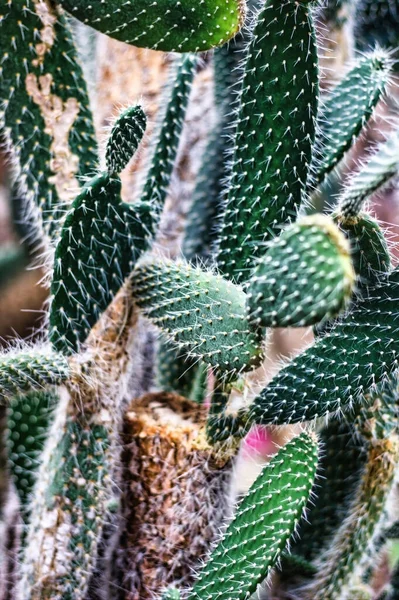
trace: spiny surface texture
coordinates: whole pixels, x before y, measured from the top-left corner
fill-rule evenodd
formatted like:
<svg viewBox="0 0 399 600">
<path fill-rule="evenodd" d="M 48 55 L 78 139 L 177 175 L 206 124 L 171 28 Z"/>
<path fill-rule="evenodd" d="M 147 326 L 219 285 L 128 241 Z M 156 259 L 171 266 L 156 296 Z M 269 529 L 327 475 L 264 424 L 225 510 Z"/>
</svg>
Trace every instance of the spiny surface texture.
<svg viewBox="0 0 399 600">
<path fill-rule="evenodd" d="M 58 228 L 58 222 L 79 188 L 79 177 L 92 172 L 96 166 L 97 154 L 94 130 L 86 87 L 67 22 L 59 10 L 46 0 L 0 0 L 0 126 L 5 134 L 6 143 L 10 148 L 18 184 L 23 195 L 29 200 L 35 222 L 42 225 L 46 233 L 53 236 Z"/>
<path fill-rule="evenodd" d="M 390 182 L 393 177 L 397 176 L 399 163 L 399 135 L 396 131 L 385 142 L 381 144 L 377 150 L 351 178 L 345 188 L 340 199 L 340 211 L 344 217 L 353 217 L 357 216 L 365 202 L 377 191 L 381 190 L 383 186 Z"/>
<path fill-rule="evenodd" d="M 241 0 L 131 0 L 127 3 L 120 0 L 92 0 L 89 4 L 83 0 L 60 0 L 60 4 L 76 18 L 111 37 L 136 46 L 171 52 L 194 52 L 205 51 L 222 44 L 235 35 L 242 24 L 245 14 L 245 3 Z"/>
<path fill-rule="evenodd" d="M 319 184 L 343 157 L 372 115 L 375 107 L 386 90 L 390 79 L 392 62 L 389 57 L 389 53 L 381 50 L 377 50 L 360 58 L 326 98 L 322 104 L 318 121 L 318 132 L 312 164 L 312 184 Z"/>
<path fill-rule="evenodd" d="M 201 572 L 188 600 L 243 600 L 248 598 L 255 592 L 257 585 L 267 578 L 296 527 L 311 492 L 318 461 L 318 448 L 316 438 L 306 433 L 302 433 L 282 449 L 278 453 L 263 470 L 239 506 L 234 518 Z"/>
<path fill-rule="evenodd" d="M 232 179 L 220 237 L 220 244 L 217 259 L 221 271 L 230 278 L 243 283 L 248 277 L 255 260 L 262 254 L 265 241 L 278 234 L 283 225 L 295 218 L 307 177 L 315 131 L 315 118 L 318 101 L 318 77 L 317 56 L 313 27 L 308 4 L 289 0 L 278 1 L 268 0 L 259 14 L 252 41 L 249 47 L 241 96 L 234 155 Z"/>
<path fill-rule="evenodd" d="M 298 356 L 275 376 L 270 383 L 255 399 L 251 409 L 251 416 L 255 422 L 265 424 L 279 424 L 292 423 L 312 419 L 342 410 L 350 412 L 353 406 L 362 401 L 363 394 L 368 392 L 370 388 L 398 367 L 399 351 L 399 315 L 396 306 L 399 301 L 399 270 L 396 269 L 382 285 L 372 289 L 364 299 L 356 303 L 351 311 L 334 325 L 331 331 L 317 340 L 315 344 Z"/>
<path fill-rule="evenodd" d="M 87 337 L 91 329 L 105 310 L 121 287 L 125 279 L 131 272 L 140 254 L 147 248 L 149 236 L 150 208 L 145 204 L 130 205 L 122 202 L 120 194 L 121 183 L 118 177 L 102 173 L 88 182 L 74 202 L 71 209 L 64 222 L 61 237 L 55 252 L 54 273 L 51 289 L 52 299 L 50 318 L 50 338 L 54 346 L 61 351 L 70 352 L 77 350 Z"/>
<path fill-rule="evenodd" d="M 114 124 L 107 142 L 106 153 L 106 161 L 108 170 L 110 174 L 119 174 L 127 165 L 136 152 L 145 132 L 147 119 L 145 114 L 141 106 L 137 105 L 128 108 L 121 112 Z"/>
<path fill-rule="evenodd" d="M 247 296 L 240 288 L 218 276 L 181 262 L 162 261 L 145 264 L 136 269 L 132 277 L 134 300 L 148 318 L 156 325 L 188 355 L 202 360 L 206 363 L 225 371 L 238 372 L 256 367 L 261 360 L 262 354 L 258 332 L 251 332 L 246 316 L 245 300 Z"/>
<path fill-rule="evenodd" d="M 65 357 L 48 349 L 41 350 L 37 348 L 21 352 L 13 351 L 0 356 L 0 404 L 4 404 L 9 399 L 16 395 L 35 390 L 42 390 L 47 387 L 60 385 L 68 378 L 69 372 L 68 363 Z"/>
<path fill-rule="evenodd" d="M 308 326 L 336 316 L 347 304 L 352 292 L 355 276 L 351 262 L 349 244 L 330 217 L 319 214 L 301 219 L 285 229 L 281 235 L 270 243 L 264 256 L 257 265 L 249 282 L 248 295 L 249 318 L 252 322 L 264 327 Z"/>
</svg>

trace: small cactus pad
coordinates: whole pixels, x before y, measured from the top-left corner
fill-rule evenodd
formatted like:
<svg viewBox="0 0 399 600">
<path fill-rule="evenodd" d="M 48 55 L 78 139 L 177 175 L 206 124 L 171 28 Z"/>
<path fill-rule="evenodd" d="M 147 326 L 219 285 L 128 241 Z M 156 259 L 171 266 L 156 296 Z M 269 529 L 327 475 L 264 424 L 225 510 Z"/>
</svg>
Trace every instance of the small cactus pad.
<svg viewBox="0 0 399 600">
<path fill-rule="evenodd" d="M 136 152 L 145 132 L 147 119 L 142 107 L 138 105 L 127 108 L 119 115 L 113 126 L 107 143 L 106 152 L 106 161 L 108 170 L 111 175 L 120 173 L 127 165 Z"/>
<path fill-rule="evenodd" d="M 280 233 L 281 227 L 296 216 L 306 182 L 315 132 L 315 118 L 318 102 L 318 73 L 316 45 L 309 5 L 295 0 L 268 0 L 259 14 L 252 41 L 249 47 L 241 96 L 233 161 L 232 181 L 220 236 L 220 245 L 217 259 L 220 270 L 227 276 L 239 283 L 249 278 L 253 263 L 263 254 L 264 242 Z"/>
<path fill-rule="evenodd" d="M 259 262 L 249 283 L 248 294 L 248 304 L 251 322 L 259 326 L 268 327 L 308 326 L 336 316 L 346 305 L 351 296 L 355 277 L 350 257 L 349 244 L 330 217 L 319 214 L 303 218 L 286 229 L 281 236 L 271 242 L 264 256 Z"/>
<path fill-rule="evenodd" d="M 178 590 L 174 588 L 169 588 L 162 596 L 162 600 L 180 600 L 181 596 L 179 590 Z"/>
<path fill-rule="evenodd" d="M 36 390 L 40 391 L 49 386 L 54 386 L 61 385 L 68 376 L 69 372 L 68 364 L 65 357 L 48 349 L 36 349 L 18 352 L 14 350 L 0 356 L 0 404 L 5 404 L 8 400 L 14 396 Z"/>
<path fill-rule="evenodd" d="M 54 275 L 51 288 L 52 298 L 50 317 L 50 339 L 56 348 L 65 352 L 75 351 L 85 339 L 93 326 L 110 303 L 132 270 L 137 259 L 147 246 L 150 215 L 150 210 L 146 204 L 131 205 L 123 203 L 120 196 L 121 182 L 117 177 L 110 177 L 106 172 L 95 177 L 86 184 L 74 202 L 62 228 L 61 238 L 55 252 Z"/>
<path fill-rule="evenodd" d="M 20 191 L 29 200 L 36 222 L 52 237 L 58 228 L 58 222 L 79 188 L 79 177 L 93 171 L 97 162 L 97 152 L 93 122 L 85 84 L 68 24 L 58 8 L 43 0 L 2 0 L 0 11 L 0 125 L 11 154 Z"/>
<path fill-rule="evenodd" d="M 388 53 L 382 50 L 377 50 L 360 58 L 327 97 L 321 107 L 321 115 L 318 119 L 318 131 L 312 165 L 313 184 L 317 184 L 323 181 L 327 175 L 341 160 L 372 115 L 375 107 L 389 84 L 391 77 L 391 69 L 392 63 Z"/>
<path fill-rule="evenodd" d="M 277 374 L 266 388 L 256 397 L 250 410 L 252 421 L 262 424 L 280 424 L 293 423 L 316 418 L 342 410 L 350 411 L 354 404 L 361 401 L 364 393 L 399 366 L 399 313 L 394 309 L 399 300 L 399 270 L 396 269 L 380 287 L 372 289 L 365 299 L 358 302 L 350 312 L 333 326 L 332 330 L 297 357 Z"/>
<path fill-rule="evenodd" d="M 399 135 L 396 131 L 385 142 L 381 144 L 377 150 L 358 171 L 352 176 L 343 192 L 339 202 L 342 215 L 346 217 L 356 217 L 364 204 L 374 193 L 380 190 L 398 174 L 399 164 Z"/>
<path fill-rule="evenodd" d="M 200 574 L 188 600 L 245 600 L 256 590 L 257 585 L 267 578 L 285 548 L 300 519 L 311 492 L 318 461 L 318 446 L 315 436 L 307 433 L 302 433 L 280 450 L 265 467 L 239 506 L 234 518 Z"/>
<path fill-rule="evenodd" d="M 176 343 L 188 356 L 195 357 L 223 371 L 239 372 L 259 365 L 262 355 L 258 334 L 251 332 L 246 316 L 246 294 L 237 286 L 210 272 L 205 272 L 182 262 L 160 261 L 145 264 L 136 269 L 132 277 L 133 291 L 135 302 L 149 319 L 162 330 L 165 335 Z"/>
<path fill-rule="evenodd" d="M 365 213 L 360 213 L 354 217 L 345 218 L 342 214 L 338 213 L 332 216 L 341 230 L 346 236 L 350 243 L 352 261 L 357 278 L 356 286 L 359 292 L 363 293 L 365 287 L 375 284 L 388 274 L 391 269 L 391 263 L 390 254 L 387 242 L 383 232 L 377 221 L 372 217 Z"/>
<path fill-rule="evenodd" d="M 234 36 L 242 24 L 245 14 L 245 3 L 241 0 L 131 0 L 127 3 L 120 0 L 92 0 L 89 4 L 84 0 L 60 0 L 60 4 L 76 18 L 106 35 L 135 46 L 171 52 L 194 52 L 205 51 L 222 44 Z"/>
</svg>

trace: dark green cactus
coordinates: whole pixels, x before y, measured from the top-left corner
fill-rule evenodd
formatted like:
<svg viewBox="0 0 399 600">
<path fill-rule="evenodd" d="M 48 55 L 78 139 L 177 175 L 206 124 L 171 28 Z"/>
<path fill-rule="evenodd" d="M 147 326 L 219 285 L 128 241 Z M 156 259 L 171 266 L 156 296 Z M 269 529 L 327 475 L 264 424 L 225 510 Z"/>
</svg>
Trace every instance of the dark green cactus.
<svg viewBox="0 0 399 600">
<path fill-rule="evenodd" d="M 88 5 L 83 1 L 61 0 L 60 4 L 76 18 L 102 32 L 112 37 L 139 47 L 153 48 L 158 50 L 184 52 L 190 51 L 197 52 L 207 50 L 224 43 L 235 34 L 242 24 L 245 13 L 245 3 L 240 0 L 209 0 L 177 2 L 173 0 L 158 0 L 149 6 L 147 0 L 133 0 L 128 3 L 123 3 L 118 0 L 113 0 L 106 4 L 100 0 L 94 0 Z"/>
<path fill-rule="evenodd" d="M 336 86 L 323 102 L 318 120 L 319 127 L 312 164 L 312 185 L 319 185 L 332 170 L 342 159 L 371 117 L 378 102 L 386 91 L 392 75 L 392 62 L 388 52 L 377 50 L 359 59 L 352 68 Z"/>
<path fill-rule="evenodd" d="M 220 270 L 226 276 L 240 282 L 247 280 L 255 260 L 263 253 L 265 241 L 279 234 L 281 227 L 296 216 L 306 184 L 314 137 L 318 95 L 317 56 L 312 20 L 308 2 L 298 3 L 293 0 L 274 1 L 268 0 L 258 16 L 246 62 L 235 141 L 232 178 L 220 236 L 220 244 L 217 259 Z"/>
<path fill-rule="evenodd" d="M 96 142 L 85 82 L 77 58 L 67 21 L 59 9 L 42 0 L 0 0 L 0 54 L 1 58 L 0 81 L 0 128 L 4 131 L 7 145 L 11 153 L 19 188 L 31 205 L 31 211 L 36 225 L 50 235 L 54 235 L 67 204 L 72 200 L 79 185 L 79 178 L 94 171 L 97 161 Z"/>
<path fill-rule="evenodd" d="M 108 171 L 111 176 L 119 174 L 127 165 L 136 152 L 143 137 L 145 132 L 147 119 L 145 114 L 140 105 L 129 107 L 120 113 L 112 128 L 107 142 L 106 153 L 106 162 Z"/>
</svg>

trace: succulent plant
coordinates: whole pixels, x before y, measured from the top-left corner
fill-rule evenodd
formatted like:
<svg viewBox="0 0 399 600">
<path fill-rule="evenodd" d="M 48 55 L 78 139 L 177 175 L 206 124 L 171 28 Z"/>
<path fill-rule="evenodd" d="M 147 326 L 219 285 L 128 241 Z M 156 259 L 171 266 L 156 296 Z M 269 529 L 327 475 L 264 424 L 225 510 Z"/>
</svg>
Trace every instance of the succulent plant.
<svg viewBox="0 0 399 600">
<path fill-rule="evenodd" d="M 370 48 L 351 63 L 332 91 L 321 94 L 318 52 L 322 43 L 315 27 L 319 8 L 308 0 L 206 0 L 106 2 L 27 0 L 0 0 L 0 128 L 13 165 L 13 188 L 24 205 L 25 227 L 44 255 L 50 298 L 46 322 L 35 343 L 14 342 L 0 356 L 0 404 L 7 415 L 8 466 L 19 496 L 24 527 L 15 573 L 6 584 L 8 597 L 23 600 L 143 599 L 246 600 L 263 585 L 265 597 L 333 600 L 372 597 L 369 574 L 392 529 L 391 501 L 398 464 L 399 268 L 393 268 L 384 230 L 364 209 L 369 199 L 398 175 L 398 134 L 394 130 L 345 183 L 335 206 L 320 214 L 311 205 L 333 172 L 339 178 L 343 162 L 372 119 L 376 106 L 387 96 L 393 70 L 390 48 Z M 136 102 L 119 110 L 104 143 L 98 143 L 86 86 L 67 13 L 104 34 L 136 46 L 181 54 L 174 57 L 154 132 L 148 137 L 146 107 Z M 170 206 L 168 195 L 197 73 L 213 64 L 215 125 L 206 139 L 178 260 L 170 258 L 159 233 Z M 231 487 L 240 442 L 254 425 L 284 426 L 297 424 L 234 510 Z M 315 326 L 315 342 L 281 368 L 268 384 L 247 397 L 252 372 L 261 367 L 273 329 Z M 145 345 L 154 329 L 161 336 L 154 357 L 158 372 L 156 386 L 136 395 Z M 148 164 L 135 196 L 124 185 L 129 164 L 143 149 Z M 0 256 L 0 287 L 21 255 Z M 332 22 L 343 4 L 328 7 L 324 18 Z M 0 571 L 10 558 L 0 543 Z M 8 513 L 0 504 L 0 526 Z M 397 576 L 386 595 L 393 598 Z"/>
</svg>

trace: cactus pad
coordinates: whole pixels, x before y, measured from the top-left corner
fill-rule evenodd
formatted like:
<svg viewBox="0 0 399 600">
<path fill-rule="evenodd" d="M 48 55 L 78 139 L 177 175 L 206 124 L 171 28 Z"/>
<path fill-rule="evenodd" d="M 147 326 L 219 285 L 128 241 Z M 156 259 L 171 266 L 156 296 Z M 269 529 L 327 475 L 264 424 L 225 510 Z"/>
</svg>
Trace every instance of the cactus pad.
<svg viewBox="0 0 399 600">
<path fill-rule="evenodd" d="M 259 262 L 249 283 L 248 294 L 248 303 L 251 321 L 259 326 L 268 327 L 308 326 L 335 316 L 344 308 L 351 296 L 355 277 L 350 257 L 349 245 L 331 218 L 320 214 L 303 218 L 286 229 L 280 236 L 271 242 L 264 256 Z"/>
<path fill-rule="evenodd" d="M 247 280 L 254 262 L 263 252 L 264 242 L 277 235 L 284 224 L 295 218 L 307 177 L 315 131 L 315 117 L 318 101 L 318 76 L 317 55 L 312 20 L 308 4 L 292 0 L 268 0 L 260 12 L 248 52 L 242 91 L 240 98 L 241 104 L 238 119 L 232 178 L 221 234 L 217 260 L 221 271 L 230 278 L 238 282 Z"/>
<path fill-rule="evenodd" d="M 206 363 L 225 371 L 237 372 L 253 368 L 261 362 L 262 354 L 258 334 L 251 332 L 246 317 L 245 301 L 246 295 L 240 288 L 218 276 L 181 262 L 164 261 L 148 263 L 136 269 L 132 277 L 134 300 L 151 321 L 160 328 L 167 337 L 175 342 L 186 355 L 203 360 Z"/>
<path fill-rule="evenodd" d="M 108 170 L 111 175 L 120 173 L 127 165 L 136 152 L 145 132 L 147 119 L 142 107 L 138 105 L 127 108 L 119 115 L 113 126 L 107 143 L 106 152 L 106 161 Z"/>
<path fill-rule="evenodd" d="M 168 52 L 196 52 L 208 50 L 225 42 L 235 35 L 242 24 L 245 13 L 245 3 L 241 0 L 158 0 L 150 2 L 146 0 L 131 0 L 127 3 L 120 0 L 109 0 L 105 3 L 101 0 L 92 0 L 89 4 L 83 0 L 60 0 L 60 4 L 76 18 L 99 31 L 118 40 L 140 47 L 151 48 Z"/>
<path fill-rule="evenodd" d="M 301 517 L 312 488 L 318 461 L 318 449 L 316 437 L 307 433 L 302 433 L 280 450 L 265 467 L 239 506 L 234 518 L 200 574 L 188 600 L 243 600 L 250 597 L 260 583 L 267 578 L 285 548 Z"/>
<path fill-rule="evenodd" d="M 149 235 L 150 208 L 144 204 L 131 205 L 123 203 L 120 196 L 121 182 L 117 177 L 111 177 L 106 173 L 102 173 L 88 182 L 76 199 L 64 223 L 60 241 L 56 249 L 53 279 L 51 289 L 53 295 L 50 316 L 50 338 L 55 348 L 68 352 L 76 350 L 85 340 L 93 326 L 110 303 L 132 270 L 137 259 L 147 246 Z"/>
</svg>

